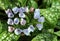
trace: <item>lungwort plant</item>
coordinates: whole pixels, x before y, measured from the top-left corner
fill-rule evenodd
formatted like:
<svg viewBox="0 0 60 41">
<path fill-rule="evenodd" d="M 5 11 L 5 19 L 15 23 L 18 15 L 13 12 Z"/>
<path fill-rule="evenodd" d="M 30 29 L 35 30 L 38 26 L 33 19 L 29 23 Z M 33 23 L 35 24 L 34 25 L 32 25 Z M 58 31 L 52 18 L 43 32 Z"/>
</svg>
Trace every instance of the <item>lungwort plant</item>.
<svg viewBox="0 0 60 41">
<path fill-rule="evenodd" d="M 0 0 L 0 41 L 60 41 L 60 0 Z"/>
</svg>

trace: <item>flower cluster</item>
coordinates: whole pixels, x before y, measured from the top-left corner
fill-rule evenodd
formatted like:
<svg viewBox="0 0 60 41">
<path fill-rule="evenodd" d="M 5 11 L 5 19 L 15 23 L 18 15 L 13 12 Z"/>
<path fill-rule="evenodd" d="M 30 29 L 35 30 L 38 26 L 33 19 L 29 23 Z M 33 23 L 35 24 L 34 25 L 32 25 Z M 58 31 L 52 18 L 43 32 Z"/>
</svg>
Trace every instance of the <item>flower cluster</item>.
<svg viewBox="0 0 60 41">
<path fill-rule="evenodd" d="M 26 16 L 25 11 L 26 13 L 30 12 L 34 12 L 34 17 L 33 15 L 34 19 L 37 19 L 39 21 L 37 22 L 42 22 L 43 23 L 44 21 L 44 17 L 41 17 L 40 13 L 40 9 L 35 9 L 35 12 L 33 7 L 30 8 L 30 11 L 28 7 L 23 7 L 17 8 L 19 7 L 15 7 L 11 9 L 9 9 L 5 11 L 8 17 L 8 19 L 7 24 L 11 26 L 8 26 L 8 30 L 9 32 L 13 32 L 17 35 L 21 34 L 22 33 L 23 33 L 28 36 L 29 34 L 30 36 L 30 32 L 34 32 L 35 29 L 33 25 L 31 24 L 27 29 L 23 29 L 23 30 L 19 28 L 15 28 L 12 26 L 10 25 L 18 25 L 18 24 L 22 25 L 26 25 L 26 21 L 27 22 L 24 18 L 26 18 Z M 43 24 L 42 24 L 38 23 L 37 25 L 36 23 L 36 27 L 40 30 L 43 28 Z M 18 13 L 18 17 L 13 16 L 16 15 L 17 15 Z"/>
</svg>

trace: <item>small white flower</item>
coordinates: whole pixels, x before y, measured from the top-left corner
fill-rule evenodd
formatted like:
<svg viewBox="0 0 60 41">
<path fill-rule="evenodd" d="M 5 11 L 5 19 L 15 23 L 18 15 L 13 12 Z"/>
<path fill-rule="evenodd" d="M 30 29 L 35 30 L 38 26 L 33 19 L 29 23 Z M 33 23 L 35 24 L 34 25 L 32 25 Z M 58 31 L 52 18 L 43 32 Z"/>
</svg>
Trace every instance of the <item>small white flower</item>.
<svg viewBox="0 0 60 41">
<path fill-rule="evenodd" d="M 15 28 L 11 27 L 13 26 L 8 26 L 8 30 L 9 32 L 13 32 Z"/>
<path fill-rule="evenodd" d="M 25 25 L 26 23 L 26 19 L 25 21 L 22 17 L 20 23 L 21 25 Z"/>
<path fill-rule="evenodd" d="M 28 28 L 29 33 L 30 32 L 34 32 L 34 28 L 35 29 L 33 25 L 30 25 Z"/>
<path fill-rule="evenodd" d="M 8 19 L 7 24 L 11 25 L 15 24 L 14 23 L 12 19 Z"/>
<path fill-rule="evenodd" d="M 39 29 L 37 30 L 42 30 L 43 26 L 43 24 L 38 24 L 35 26 Z"/>
<path fill-rule="evenodd" d="M 8 14 L 8 18 L 13 18 L 14 16 L 14 14 L 10 13 Z"/>
<path fill-rule="evenodd" d="M 17 35 L 21 34 L 22 30 L 20 29 L 15 29 L 14 33 Z"/>
<path fill-rule="evenodd" d="M 6 12 L 6 14 L 12 13 L 13 12 L 9 9 L 8 9 L 4 12 Z"/>
<path fill-rule="evenodd" d="M 25 8 L 24 7 L 20 7 L 22 8 L 19 8 L 19 13 L 21 13 L 25 12 Z"/>
<path fill-rule="evenodd" d="M 17 18 L 15 18 L 14 21 L 15 24 L 19 24 L 19 19 Z"/>
<path fill-rule="evenodd" d="M 44 22 L 45 21 L 44 17 L 40 17 L 38 20 L 38 22 Z"/>
<path fill-rule="evenodd" d="M 27 12 L 28 14 L 29 10 L 28 7 L 25 7 L 25 12 Z"/>
<path fill-rule="evenodd" d="M 27 30 L 29 29 L 24 29 L 23 32 L 25 35 L 29 36 L 30 34 L 31 33 Z"/>
<path fill-rule="evenodd" d="M 18 7 L 14 7 L 12 10 L 14 13 L 15 14 L 19 13 L 18 12 Z"/>
<path fill-rule="evenodd" d="M 19 17 L 21 18 L 25 18 L 25 14 L 23 13 L 19 13 Z"/>
</svg>

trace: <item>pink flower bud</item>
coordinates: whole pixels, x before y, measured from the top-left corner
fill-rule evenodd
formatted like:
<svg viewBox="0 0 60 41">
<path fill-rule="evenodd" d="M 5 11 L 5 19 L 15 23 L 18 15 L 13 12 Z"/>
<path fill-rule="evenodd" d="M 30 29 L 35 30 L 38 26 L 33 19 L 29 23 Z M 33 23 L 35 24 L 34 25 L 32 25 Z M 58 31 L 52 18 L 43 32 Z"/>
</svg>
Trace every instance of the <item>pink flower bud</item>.
<svg viewBox="0 0 60 41">
<path fill-rule="evenodd" d="M 19 18 L 15 18 L 14 20 L 14 24 L 17 24 L 15 25 L 19 24 Z"/>
<path fill-rule="evenodd" d="M 10 32 L 12 32 L 16 29 L 14 27 L 10 26 L 8 26 L 8 31 Z"/>
<path fill-rule="evenodd" d="M 34 8 L 32 6 L 30 9 L 30 12 L 34 12 Z"/>
</svg>

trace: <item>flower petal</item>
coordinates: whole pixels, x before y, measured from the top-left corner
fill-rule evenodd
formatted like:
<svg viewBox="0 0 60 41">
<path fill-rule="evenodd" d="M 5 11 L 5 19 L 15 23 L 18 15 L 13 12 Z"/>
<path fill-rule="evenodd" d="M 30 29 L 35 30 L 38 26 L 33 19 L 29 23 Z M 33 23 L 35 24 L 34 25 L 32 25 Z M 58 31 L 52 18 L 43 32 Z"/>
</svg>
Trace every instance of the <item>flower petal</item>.
<svg viewBox="0 0 60 41">
<path fill-rule="evenodd" d="M 23 13 L 19 13 L 19 17 L 21 18 L 25 18 L 25 14 Z"/>
<path fill-rule="evenodd" d="M 6 12 L 6 14 L 12 13 L 11 9 L 8 9 L 4 12 Z"/>
<path fill-rule="evenodd" d="M 38 24 L 35 26 L 39 29 L 37 30 L 42 30 L 43 26 L 43 24 Z"/>
<path fill-rule="evenodd" d="M 19 19 L 17 18 L 15 18 L 14 21 L 15 24 L 19 24 Z"/>
<path fill-rule="evenodd" d="M 14 13 L 15 14 L 19 13 L 18 12 L 18 7 L 14 7 L 12 10 Z"/>
<path fill-rule="evenodd" d="M 20 23 L 21 25 L 25 25 L 26 23 L 26 19 L 25 21 L 22 17 Z"/>
<path fill-rule="evenodd" d="M 34 19 L 39 19 L 40 17 L 40 13 L 36 12 L 34 12 Z"/>
<path fill-rule="evenodd" d="M 14 33 L 17 35 L 21 34 L 21 29 L 15 29 Z"/>
<path fill-rule="evenodd" d="M 25 12 L 27 12 L 28 14 L 29 10 L 28 7 L 25 7 Z"/>
<path fill-rule="evenodd" d="M 29 36 L 30 34 L 31 33 L 27 30 L 29 29 L 24 29 L 23 32 L 25 35 Z"/>
<path fill-rule="evenodd" d="M 8 19 L 7 24 L 11 25 L 15 24 L 14 23 L 12 19 Z"/>
<path fill-rule="evenodd" d="M 15 16 L 11 13 L 9 13 L 8 16 L 8 18 L 13 18 Z"/>
<path fill-rule="evenodd" d="M 38 22 L 44 22 L 45 21 L 44 17 L 40 17 L 38 20 Z"/>
<path fill-rule="evenodd" d="M 35 9 L 34 15 L 34 19 L 36 19 L 40 18 L 40 9 Z"/>
<path fill-rule="evenodd" d="M 22 8 L 19 8 L 19 13 L 21 13 L 25 12 L 25 8 L 24 7 L 20 7 Z"/>
<path fill-rule="evenodd" d="M 35 29 L 33 25 L 30 25 L 28 28 L 29 33 L 30 32 L 34 32 L 34 28 Z"/>
</svg>

